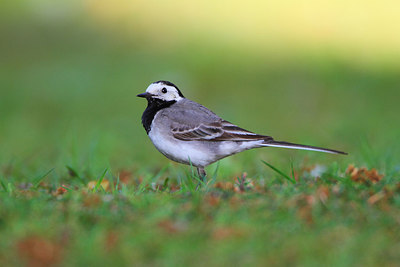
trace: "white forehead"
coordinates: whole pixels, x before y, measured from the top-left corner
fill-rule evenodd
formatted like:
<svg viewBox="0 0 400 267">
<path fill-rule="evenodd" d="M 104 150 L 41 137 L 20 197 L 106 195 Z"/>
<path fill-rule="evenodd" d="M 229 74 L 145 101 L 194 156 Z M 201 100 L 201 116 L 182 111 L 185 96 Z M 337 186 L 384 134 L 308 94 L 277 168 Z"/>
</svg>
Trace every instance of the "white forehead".
<svg viewBox="0 0 400 267">
<path fill-rule="evenodd" d="M 163 88 L 165 88 L 169 90 L 169 91 L 171 90 L 176 91 L 176 89 L 175 87 L 166 85 L 162 83 L 154 83 L 150 84 L 146 90 L 146 92 L 155 94 L 157 92 Z"/>
</svg>

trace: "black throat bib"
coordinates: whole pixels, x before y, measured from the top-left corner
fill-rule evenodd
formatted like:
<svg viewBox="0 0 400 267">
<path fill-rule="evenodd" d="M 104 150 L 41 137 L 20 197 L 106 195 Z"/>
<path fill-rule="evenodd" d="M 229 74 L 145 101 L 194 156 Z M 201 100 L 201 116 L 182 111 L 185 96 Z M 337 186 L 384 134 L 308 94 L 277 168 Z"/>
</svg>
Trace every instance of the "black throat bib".
<svg viewBox="0 0 400 267">
<path fill-rule="evenodd" d="M 152 98 L 147 98 L 148 104 L 148 105 L 144 112 L 142 116 L 142 122 L 143 126 L 148 134 L 151 129 L 151 124 L 157 112 L 161 110 L 170 106 L 177 102 L 174 100 L 170 101 L 166 101 L 158 99 Z"/>
</svg>

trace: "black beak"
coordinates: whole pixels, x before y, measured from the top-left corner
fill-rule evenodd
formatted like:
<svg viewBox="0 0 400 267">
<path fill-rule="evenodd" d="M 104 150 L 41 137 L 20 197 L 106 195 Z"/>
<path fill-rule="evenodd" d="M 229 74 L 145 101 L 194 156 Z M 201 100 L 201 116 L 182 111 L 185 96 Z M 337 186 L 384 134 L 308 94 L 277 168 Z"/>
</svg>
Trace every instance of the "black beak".
<svg viewBox="0 0 400 267">
<path fill-rule="evenodd" d="M 147 92 L 139 94 L 138 93 L 137 97 L 147 98 L 152 96 L 153 95 Z"/>
</svg>

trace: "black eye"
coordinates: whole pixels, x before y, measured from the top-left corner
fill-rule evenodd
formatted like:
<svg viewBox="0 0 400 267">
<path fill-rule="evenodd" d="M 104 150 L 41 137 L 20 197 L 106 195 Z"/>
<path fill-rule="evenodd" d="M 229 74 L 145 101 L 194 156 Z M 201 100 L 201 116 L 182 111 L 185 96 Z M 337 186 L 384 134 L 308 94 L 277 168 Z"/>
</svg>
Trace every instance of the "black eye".
<svg viewBox="0 0 400 267">
<path fill-rule="evenodd" d="M 166 92 L 167 94 L 167 89 L 165 88 L 164 88 L 160 91 L 165 94 Z"/>
</svg>

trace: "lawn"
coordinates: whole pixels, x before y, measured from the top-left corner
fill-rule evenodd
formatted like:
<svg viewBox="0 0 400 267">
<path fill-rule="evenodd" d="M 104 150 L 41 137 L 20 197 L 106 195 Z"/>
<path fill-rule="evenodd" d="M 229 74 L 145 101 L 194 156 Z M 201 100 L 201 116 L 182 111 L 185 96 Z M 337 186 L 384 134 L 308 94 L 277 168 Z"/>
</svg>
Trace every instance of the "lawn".
<svg viewBox="0 0 400 267">
<path fill-rule="evenodd" d="M 350 167 L 347 172 L 335 163 L 326 168 L 307 166 L 295 170 L 296 183 L 289 182 L 281 176 L 265 171 L 254 177 L 243 175 L 236 177 L 215 173 L 209 183 L 196 190 L 196 178 L 189 173 L 176 177 L 165 168 L 155 175 L 150 172 L 142 177 L 127 171 L 120 172 L 117 177 L 108 172 L 100 173 L 97 181 L 87 181 L 82 174 L 70 168 L 62 178 L 63 183 L 50 182 L 51 173 L 46 177 L 39 177 L 31 183 L 2 182 L 1 203 L 1 232 L 2 240 L 0 261 L 3 266 L 18 265 L 24 262 L 31 266 L 42 266 L 50 264 L 69 266 L 94 265 L 98 266 L 145 265 L 188 265 L 201 266 L 206 263 L 212 265 L 289 265 L 293 264 L 350 266 L 357 265 L 396 265 L 399 260 L 399 227 L 400 183 L 395 169 L 387 170 L 385 175 L 372 171 Z"/>
<path fill-rule="evenodd" d="M 160 26 L 149 18 L 154 10 L 142 2 L 139 6 L 142 11 L 128 23 L 126 17 L 132 10 L 105 4 L 97 6 L 88 0 L 85 12 L 70 3 L 61 8 L 43 0 L 29 6 L 5 0 L 0 20 L 0 175 L 0 266 L 144 266 L 298 265 L 309 266 L 397 266 L 400 261 L 400 128 L 399 123 L 400 69 L 396 47 L 398 37 L 392 37 L 382 14 L 371 17 L 382 23 L 375 27 L 366 27 L 353 35 L 363 17 L 354 22 L 344 19 L 346 27 L 331 32 L 333 37 L 324 39 L 320 35 L 326 25 L 336 25 L 335 8 L 322 24 L 314 31 L 307 31 L 310 21 L 295 16 L 302 24 L 285 24 L 278 36 L 272 23 L 261 37 L 259 23 L 283 22 L 285 17 L 280 13 L 264 19 L 260 11 L 253 17 L 249 10 L 238 9 L 217 19 L 214 13 L 199 13 L 196 23 L 175 4 L 167 7 L 180 14 Z M 222 160 L 208 167 L 208 181 L 196 190 L 198 181 L 193 168 L 169 161 L 153 147 L 139 120 L 147 103 L 134 96 L 144 91 L 150 83 L 162 79 L 176 83 L 185 96 L 205 105 L 222 117 L 244 128 L 282 140 L 348 151 L 347 156 L 273 148 L 250 150 Z M 252 28 L 242 38 L 243 24 Z M 224 34 L 211 21 L 226 29 L 232 25 Z M 283 12 L 287 5 L 273 7 Z M 238 22 L 253 18 L 247 25 Z"/>
</svg>

